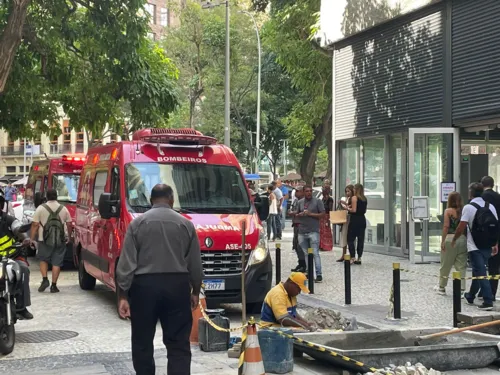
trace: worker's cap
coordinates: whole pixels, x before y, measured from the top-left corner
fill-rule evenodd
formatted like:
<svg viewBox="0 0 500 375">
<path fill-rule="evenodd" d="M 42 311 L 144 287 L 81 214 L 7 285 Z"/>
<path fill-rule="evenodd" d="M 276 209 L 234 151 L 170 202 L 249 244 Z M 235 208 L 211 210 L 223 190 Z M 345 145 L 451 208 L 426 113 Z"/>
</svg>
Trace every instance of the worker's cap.
<svg viewBox="0 0 500 375">
<path fill-rule="evenodd" d="M 305 274 L 303 273 L 298 272 L 294 272 L 290 275 L 289 279 L 294 283 L 300 287 L 301 291 L 307 294 L 311 293 L 306 285 L 307 278 Z"/>
</svg>

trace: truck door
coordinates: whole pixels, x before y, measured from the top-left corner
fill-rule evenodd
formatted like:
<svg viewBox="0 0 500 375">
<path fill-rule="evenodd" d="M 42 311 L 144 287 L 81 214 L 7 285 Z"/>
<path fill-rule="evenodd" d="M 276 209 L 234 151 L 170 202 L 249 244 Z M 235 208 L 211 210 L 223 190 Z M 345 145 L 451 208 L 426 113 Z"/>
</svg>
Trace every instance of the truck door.
<svg viewBox="0 0 500 375">
<path fill-rule="evenodd" d="M 112 218 L 110 219 L 101 219 L 101 230 L 99 250 L 100 257 L 108 261 L 108 269 L 103 271 L 103 278 L 105 283 L 111 287 L 115 287 L 114 277 L 116 262 L 121 245 L 120 228 L 121 218 Z M 105 190 L 111 194 L 111 199 L 119 201 L 120 199 L 120 178 L 119 169 L 117 166 L 113 166 L 110 171 L 110 181 L 109 188 Z"/>
<path fill-rule="evenodd" d="M 98 208 L 98 205 L 101 194 L 105 192 L 105 189 L 108 184 L 108 178 L 109 174 L 107 169 L 99 168 L 96 172 L 94 181 L 92 197 L 92 205 L 89 214 L 89 220 L 91 235 L 92 238 L 89 250 L 92 252 L 92 256 L 96 258 L 96 267 L 100 268 L 101 274 L 100 280 L 102 280 L 102 273 L 107 271 L 109 263 L 107 259 L 103 257 L 100 251 L 100 241 L 102 234 L 102 229 L 103 221 L 100 216 Z"/>
</svg>

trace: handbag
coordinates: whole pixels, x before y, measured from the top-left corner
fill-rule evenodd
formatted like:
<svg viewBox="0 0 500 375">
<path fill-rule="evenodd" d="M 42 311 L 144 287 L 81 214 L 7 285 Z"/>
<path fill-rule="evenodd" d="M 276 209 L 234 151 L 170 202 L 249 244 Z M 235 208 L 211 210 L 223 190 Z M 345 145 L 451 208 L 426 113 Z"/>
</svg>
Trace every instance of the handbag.
<svg viewBox="0 0 500 375">
<path fill-rule="evenodd" d="M 338 210 L 334 211 L 330 211 L 330 223 L 333 224 L 345 224 L 347 221 L 347 211 L 345 210 Z"/>
</svg>

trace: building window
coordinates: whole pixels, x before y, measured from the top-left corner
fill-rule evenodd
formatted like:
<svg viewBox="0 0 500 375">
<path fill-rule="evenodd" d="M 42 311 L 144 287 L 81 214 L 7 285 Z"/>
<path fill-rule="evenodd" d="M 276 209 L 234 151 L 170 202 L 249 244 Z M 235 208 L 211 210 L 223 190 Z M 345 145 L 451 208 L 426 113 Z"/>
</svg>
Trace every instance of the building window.
<svg viewBox="0 0 500 375">
<path fill-rule="evenodd" d="M 163 8 L 162 6 L 160 13 L 160 24 L 161 26 L 166 27 L 169 25 L 169 13 L 167 8 Z"/>
<path fill-rule="evenodd" d="M 152 24 L 156 24 L 156 5 L 148 3 L 145 6 L 145 8 L 146 12 L 150 15 L 151 19 L 152 20 L 150 20 Z"/>
<path fill-rule="evenodd" d="M 360 158 L 361 142 L 358 140 L 351 140 L 349 141 L 342 142 L 340 147 L 341 153 L 340 158 L 343 162 L 341 163 L 340 170 L 340 191 L 344 192 L 344 187 L 351 184 L 355 184 L 360 182 L 360 167 L 359 162 Z"/>
<path fill-rule="evenodd" d="M 69 122 L 69 120 L 63 120 L 63 130 L 64 142 L 65 144 L 70 143 L 71 143 L 71 128 Z"/>
<path fill-rule="evenodd" d="M 6 169 L 7 174 L 15 174 L 13 175 L 17 174 L 16 167 L 17 166 L 7 166 Z"/>
</svg>

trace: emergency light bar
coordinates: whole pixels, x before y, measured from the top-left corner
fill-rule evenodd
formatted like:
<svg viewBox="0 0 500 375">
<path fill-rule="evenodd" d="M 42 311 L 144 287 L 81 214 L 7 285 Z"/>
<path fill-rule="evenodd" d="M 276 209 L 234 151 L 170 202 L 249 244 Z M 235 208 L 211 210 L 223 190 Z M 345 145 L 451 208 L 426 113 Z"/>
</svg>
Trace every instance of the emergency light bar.
<svg viewBox="0 0 500 375">
<path fill-rule="evenodd" d="M 138 131 L 133 134 L 133 140 L 155 143 L 163 143 L 183 145 L 210 145 L 218 143 L 215 138 L 203 135 L 202 133 L 193 129 L 185 128 L 187 129 L 164 129 L 153 128 L 149 129 L 143 129 Z"/>
<path fill-rule="evenodd" d="M 65 162 L 85 162 L 86 158 L 87 157 L 76 157 L 64 155 L 62 157 L 62 161 Z"/>
</svg>

